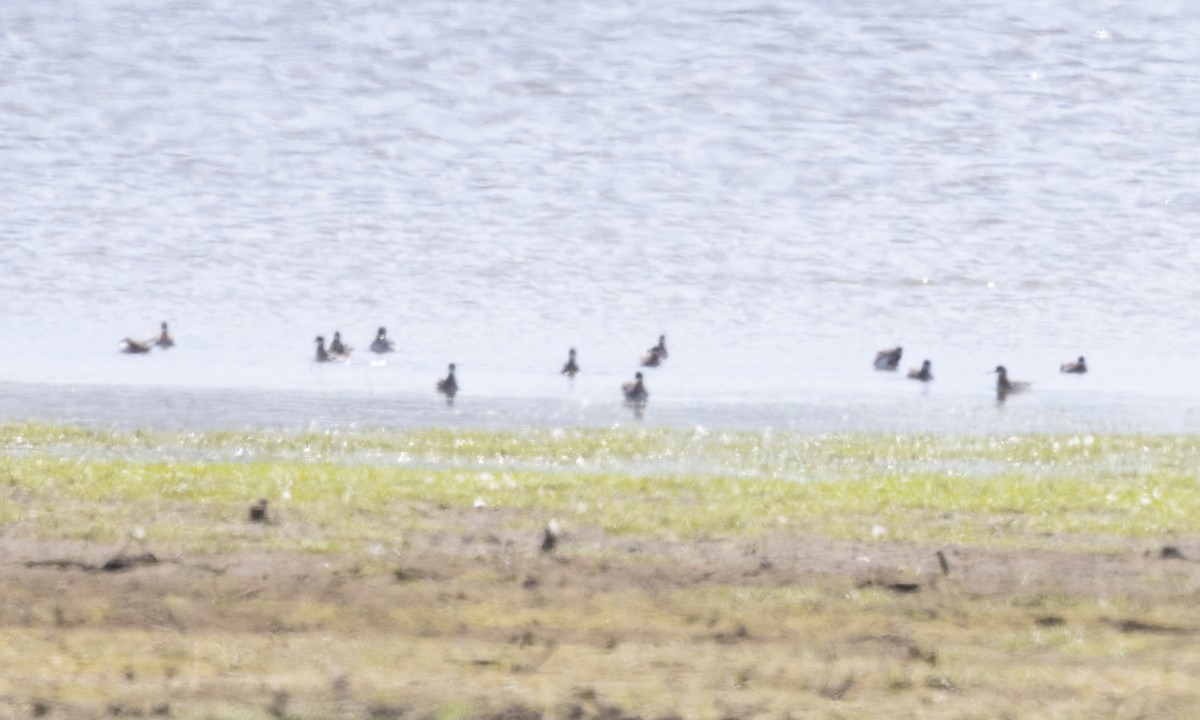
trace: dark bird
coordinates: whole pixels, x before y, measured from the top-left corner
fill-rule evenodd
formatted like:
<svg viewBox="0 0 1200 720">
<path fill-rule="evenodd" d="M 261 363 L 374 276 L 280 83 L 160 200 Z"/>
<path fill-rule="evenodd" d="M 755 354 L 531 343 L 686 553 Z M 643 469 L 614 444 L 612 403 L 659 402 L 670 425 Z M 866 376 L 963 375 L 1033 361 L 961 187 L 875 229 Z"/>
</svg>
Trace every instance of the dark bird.
<svg viewBox="0 0 1200 720">
<path fill-rule="evenodd" d="M 581 372 L 579 367 L 576 362 L 576 350 L 572 347 L 569 351 L 568 359 L 561 370 L 561 374 L 565 375 L 572 378 Z"/>
<path fill-rule="evenodd" d="M 352 348 L 344 344 L 340 336 L 340 332 L 336 331 L 329 347 L 329 355 L 336 359 L 345 359 L 350 355 Z"/>
<path fill-rule="evenodd" d="M 322 363 L 331 361 L 331 357 L 325 347 L 323 336 L 316 336 L 315 341 L 317 346 L 316 350 L 315 361 Z"/>
<path fill-rule="evenodd" d="M 1030 388 L 1030 383 L 1018 381 L 1010 381 L 1007 375 L 1007 371 L 1005 367 L 1001 365 L 991 372 L 998 375 L 996 389 L 998 399 L 1002 400 L 1009 394 L 1024 392 Z"/>
<path fill-rule="evenodd" d="M 560 533 L 557 521 L 552 519 L 548 523 L 543 532 L 543 539 L 541 547 L 541 552 L 546 553 L 553 552 L 557 544 L 558 538 Z"/>
<path fill-rule="evenodd" d="M 669 355 L 665 342 L 665 335 L 660 335 L 657 345 L 653 346 L 645 352 L 641 359 L 641 365 L 645 367 L 658 367 L 663 360 L 667 359 Z"/>
<path fill-rule="evenodd" d="M 939 549 L 936 554 L 942 574 L 947 577 L 950 572 L 950 567 L 943 551 Z"/>
<path fill-rule="evenodd" d="M 150 343 L 133 339 L 127 337 L 120 341 L 120 351 L 127 354 L 142 354 L 149 353 L 151 349 Z"/>
<path fill-rule="evenodd" d="M 449 371 L 446 377 L 437 381 L 436 386 L 437 391 L 446 396 L 448 405 L 453 402 L 458 390 L 458 386 L 455 375 L 456 365 L 452 362 L 449 366 Z"/>
<path fill-rule="evenodd" d="M 249 518 L 251 522 L 267 522 L 267 515 L 268 501 L 265 499 L 261 499 L 249 508 Z"/>
<path fill-rule="evenodd" d="M 1088 370 L 1084 356 L 1080 356 L 1077 361 L 1064 363 L 1060 367 L 1060 371 L 1064 373 L 1081 374 L 1089 372 Z"/>
<path fill-rule="evenodd" d="M 161 329 L 159 334 L 154 337 L 151 341 L 153 345 L 163 348 L 169 348 L 174 346 L 175 342 L 169 333 L 167 324 L 165 321 L 161 323 Z"/>
<path fill-rule="evenodd" d="M 881 370 L 893 371 L 897 369 L 902 356 L 902 347 L 898 346 L 897 347 L 878 351 L 874 360 L 874 369 Z"/>
<path fill-rule="evenodd" d="M 382 354 L 393 352 L 395 348 L 394 343 L 386 337 L 386 327 L 379 327 L 375 338 L 369 348 L 371 352 Z"/>
<path fill-rule="evenodd" d="M 642 372 L 637 372 L 635 376 L 635 381 L 624 383 L 622 389 L 626 403 L 637 405 L 644 405 L 648 399 L 649 394 L 644 385 Z"/>
<path fill-rule="evenodd" d="M 925 382 L 930 382 L 933 378 L 931 371 L 931 363 L 927 358 L 923 363 L 920 369 L 910 369 L 907 374 L 908 378 Z"/>
</svg>

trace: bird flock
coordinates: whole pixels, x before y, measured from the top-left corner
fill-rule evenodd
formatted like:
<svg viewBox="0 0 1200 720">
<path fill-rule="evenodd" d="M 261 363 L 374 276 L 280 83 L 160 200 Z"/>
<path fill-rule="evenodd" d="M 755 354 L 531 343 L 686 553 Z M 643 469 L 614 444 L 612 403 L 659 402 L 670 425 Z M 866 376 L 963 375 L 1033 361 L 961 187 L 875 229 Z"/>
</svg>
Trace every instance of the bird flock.
<svg viewBox="0 0 1200 720">
<path fill-rule="evenodd" d="M 1032 385 L 1028 382 L 1010 380 L 1005 366 L 999 365 L 987 374 L 997 374 L 996 388 L 997 398 L 1002 401 L 1009 395 L 1027 391 Z M 902 346 L 877 351 L 874 361 L 875 369 L 883 371 L 894 371 L 898 369 L 903 352 Z M 925 359 L 920 368 L 907 370 L 907 378 L 923 382 L 932 382 L 931 360 Z M 1080 356 L 1077 360 L 1060 364 L 1060 373 L 1081 374 L 1089 372 L 1084 356 Z"/>
<path fill-rule="evenodd" d="M 146 340 L 139 340 L 128 337 L 121 340 L 119 346 L 122 352 L 129 354 L 145 354 L 150 352 L 152 348 L 157 347 L 165 349 L 172 347 L 175 343 L 169 332 L 167 322 L 161 322 L 160 332 Z"/>
<path fill-rule="evenodd" d="M 158 333 L 145 341 L 126 337 L 119 342 L 120 352 L 130 354 L 146 354 L 156 347 L 164 350 L 174 346 L 175 342 L 168 329 L 168 325 L 164 320 Z M 327 348 L 324 336 L 316 336 L 315 361 L 319 363 L 346 362 L 354 349 L 343 341 L 339 331 L 335 331 Z M 649 396 L 642 371 L 637 371 L 633 380 L 623 384 L 621 388 L 625 403 L 639 411 L 646 406 Z M 1028 382 L 1011 380 L 1004 365 L 999 365 L 988 373 L 997 375 L 996 388 L 997 399 L 1003 400 L 1009 395 L 1026 391 L 1032 386 Z M 660 335 L 656 344 L 645 351 L 639 361 L 640 367 L 657 368 L 669 357 L 665 335 Z M 873 366 L 878 371 L 898 371 L 903 354 L 903 348 L 899 346 L 877 351 Z M 449 363 L 447 376 L 436 380 L 435 390 L 445 397 L 448 404 L 452 404 L 459 390 L 456 374 L 456 363 Z M 380 326 L 369 348 L 372 353 L 381 354 L 395 352 L 395 343 L 387 337 L 386 327 Z M 907 370 L 907 378 L 925 383 L 933 381 L 931 361 L 925 358 L 920 367 Z M 570 347 L 567 360 L 559 373 L 572 379 L 582 372 L 577 360 L 577 350 Z M 1088 373 L 1085 357 L 1081 356 L 1076 360 L 1060 364 L 1060 372 L 1071 374 Z"/>
</svg>

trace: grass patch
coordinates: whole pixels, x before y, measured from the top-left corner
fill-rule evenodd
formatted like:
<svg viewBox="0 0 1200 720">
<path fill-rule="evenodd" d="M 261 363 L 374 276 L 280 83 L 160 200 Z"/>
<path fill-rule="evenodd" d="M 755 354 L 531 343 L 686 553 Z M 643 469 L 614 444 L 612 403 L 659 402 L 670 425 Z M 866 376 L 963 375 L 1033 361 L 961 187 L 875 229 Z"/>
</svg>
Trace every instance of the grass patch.
<svg viewBox="0 0 1200 720">
<path fill-rule="evenodd" d="M 1195 546 L 1200 533 L 1200 444 L 1191 437 L 1087 436 L 970 437 L 606 430 L 127 433 L 25 424 L 0 427 L 0 520 L 10 557 L 77 559 L 61 564 L 11 562 L 0 568 L 0 715 L 315 718 L 438 718 L 782 717 L 797 707 L 817 717 L 1184 717 L 1200 698 L 1192 680 L 1200 669 Z M 91 572 L 113 548 L 152 549 L 161 562 L 120 573 Z M 552 517 L 564 530 L 553 552 L 541 552 L 541 531 Z M 265 522 L 250 522 L 249 507 L 261 497 L 270 501 Z M 945 549 L 950 569 L 944 576 L 928 544 Z M 1157 552 L 1165 537 L 1180 551 L 1169 559 Z"/>
<path fill-rule="evenodd" d="M 220 540 L 235 547 L 250 536 L 240 524 L 248 502 L 267 497 L 279 516 L 304 527 L 303 535 L 273 534 L 275 547 L 335 551 L 420 524 L 420 508 L 428 506 L 539 511 L 613 534 L 669 538 L 753 537 L 782 529 L 841 538 L 950 542 L 1019 547 L 1075 543 L 1103 551 L 1120 545 L 1119 539 L 1188 535 L 1200 532 L 1200 443 L 1191 437 L 1093 436 L 1008 438 L 874 435 L 812 436 L 771 433 L 712 433 L 665 430 L 579 430 L 278 433 L 133 433 L 11 424 L 0 429 L 0 478 L 7 489 L 0 498 L 0 519 L 44 536 L 113 540 L 137 523 L 192 549 Z M 176 511 L 180 507 L 201 507 L 185 523 Z"/>
</svg>

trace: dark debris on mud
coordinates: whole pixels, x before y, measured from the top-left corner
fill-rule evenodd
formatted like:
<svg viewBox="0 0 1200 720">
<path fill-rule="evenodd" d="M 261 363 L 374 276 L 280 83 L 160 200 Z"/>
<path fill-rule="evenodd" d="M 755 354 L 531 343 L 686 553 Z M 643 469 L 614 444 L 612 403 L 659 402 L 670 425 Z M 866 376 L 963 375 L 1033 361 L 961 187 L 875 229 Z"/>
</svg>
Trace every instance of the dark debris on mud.
<svg viewBox="0 0 1200 720">
<path fill-rule="evenodd" d="M 153 553 L 147 552 L 139 554 L 118 554 L 99 564 L 64 558 L 46 560 L 30 561 L 24 563 L 25 567 L 30 568 L 49 567 L 63 570 L 74 569 L 86 572 L 119 572 L 133 569 L 144 566 L 159 564 L 159 560 Z"/>
</svg>

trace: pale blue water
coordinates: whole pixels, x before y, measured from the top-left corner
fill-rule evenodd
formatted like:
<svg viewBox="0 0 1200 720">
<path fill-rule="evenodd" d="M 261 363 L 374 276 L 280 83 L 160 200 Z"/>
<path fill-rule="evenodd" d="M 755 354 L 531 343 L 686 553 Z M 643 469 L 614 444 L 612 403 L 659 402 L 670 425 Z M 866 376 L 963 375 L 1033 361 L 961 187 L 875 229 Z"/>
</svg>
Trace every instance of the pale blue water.
<svg viewBox="0 0 1200 720">
<path fill-rule="evenodd" d="M 659 333 L 667 333 L 672 358 L 649 374 L 648 423 L 848 429 L 1200 429 L 1200 385 L 1189 376 L 1200 351 L 1200 145 L 1200 7 L 1185 3 L 851 2 L 825 6 L 738 2 L 625 3 L 296 1 L 71 3 L 0 3 L 0 331 L 9 344 L 0 361 L 0 416 L 122 424 L 605 424 L 630 421 L 617 391 Z M 937 380 L 928 388 L 869 369 L 875 349 L 904 344 L 906 368 L 930 357 Z M 354 366 L 318 367 L 311 362 L 313 336 L 338 330 L 357 348 Z M 167 319 L 180 345 L 144 358 L 117 354 L 121 337 L 149 335 Z M 1035 391 L 997 408 L 986 372 L 1001 362 Z M 463 395 L 450 412 L 431 389 L 449 361 L 458 362 Z M 378 325 L 386 325 L 401 349 L 376 368 L 364 351 Z M 585 374 L 571 385 L 555 373 L 575 345 Z M 1085 354 L 1094 370 L 1084 378 L 1059 376 L 1058 363 Z"/>
</svg>

